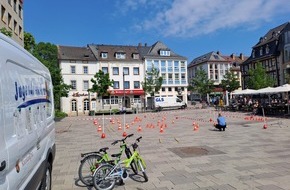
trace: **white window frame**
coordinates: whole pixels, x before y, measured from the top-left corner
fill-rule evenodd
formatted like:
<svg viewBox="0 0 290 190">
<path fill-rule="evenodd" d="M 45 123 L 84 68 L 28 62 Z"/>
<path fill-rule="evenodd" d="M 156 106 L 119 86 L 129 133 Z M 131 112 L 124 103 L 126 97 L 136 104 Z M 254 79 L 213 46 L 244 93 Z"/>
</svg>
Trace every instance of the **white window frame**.
<svg viewBox="0 0 290 190">
<path fill-rule="evenodd" d="M 71 89 L 73 90 L 77 90 L 77 81 L 75 80 L 71 80 Z"/>
<path fill-rule="evenodd" d="M 84 74 L 88 74 L 88 66 L 83 66 L 83 72 Z"/>
<path fill-rule="evenodd" d="M 89 89 L 89 81 L 88 80 L 84 80 L 83 83 L 83 90 L 86 91 Z"/>
<path fill-rule="evenodd" d="M 72 65 L 70 66 L 71 70 L 71 74 L 76 74 L 76 66 L 74 65 Z"/>
<path fill-rule="evenodd" d="M 126 57 L 126 53 L 122 52 L 116 52 L 115 55 L 116 59 L 125 59 Z"/>
<path fill-rule="evenodd" d="M 168 50 L 160 50 L 160 56 L 170 56 L 170 51 Z"/>
<path fill-rule="evenodd" d="M 102 51 L 101 56 L 103 59 L 107 59 L 108 57 L 108 53 L 107 52 L 103 52 Z"/>
<path fill-rule="evenodd" d="M 77 111 L 77 102 L 74 98 L 71 102 L 71 111 Z"/>
</svg>

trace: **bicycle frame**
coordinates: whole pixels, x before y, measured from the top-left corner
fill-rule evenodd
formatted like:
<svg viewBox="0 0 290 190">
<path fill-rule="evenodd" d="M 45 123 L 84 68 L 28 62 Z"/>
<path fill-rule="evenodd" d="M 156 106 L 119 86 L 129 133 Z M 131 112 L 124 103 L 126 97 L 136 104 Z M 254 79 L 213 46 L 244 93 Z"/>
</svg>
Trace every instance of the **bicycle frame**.
<svg viewBox="0 0 290 190">
<path fill-rule="evenodd" d="M 133 155 L 128 159 L 123 160 L 122 163 L 126 165 L 125 166 L 126 168 L 130 167 L 131 162 L 134 160 L 138 162 L 140 162 L 142 163 L 137 165 L 139 170 L 142 171 L 145 169 L 146 169 L 146 168 L 146 164 L 144 160 L 140 155 L 138 151 L 137 153 L 136 149 L 133 153 Z M 143 167 L 144 166 L 145 168 L 141 168 L 139 167 Z"/>
<path fill-rule="evenodd" d="M 105 178 L 105 179 L 116 178 L 122 177 L 123 171 L 130 167 L 130 165 L 133 161 L 134 160 L 138 162 L 138 168 L 140 171 L 144 171 L 146 168 L 146 164 L 144 160 L 140 155 L 138 151 L 134 148 L 134 151 L 131 157 L 127 159 L 122 160 L 122 162 L 119 158 L 116 162 L 115 160 L 115 165 L 111 171 Z M 125 149 L 125 144 L 120 146 L 124 146 L 124 148 L 121 150 L 124 151 Z M 125 169 L 121 166 L 124 165 L 125 165 Z M 135 142 L 136 146 L 138 145 Z M 95 170 L 94 174 L 95 176 L 95 172 L 96 172 Z"/>
</svg>

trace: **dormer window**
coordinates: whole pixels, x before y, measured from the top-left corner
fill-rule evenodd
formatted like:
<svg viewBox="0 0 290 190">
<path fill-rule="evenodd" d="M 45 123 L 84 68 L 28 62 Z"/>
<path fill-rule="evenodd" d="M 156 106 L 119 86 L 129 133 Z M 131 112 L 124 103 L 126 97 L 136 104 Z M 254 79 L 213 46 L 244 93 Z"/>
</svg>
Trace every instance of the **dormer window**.
<svg viewBox="0 0 290 190">
<path fill-rule="evenodd" d="M 123 52 L 116 52 L 115 56 L 117 60 L 118 59 L 125 59 L 126 58 L 126 54 Z"/>
<path fill-rule="evenodd" d="M 133 59 L 139 59 L 139 54 L 137 53 L 133 53 L 132 56 Z"/>
<path fill-rule="evenodd" d="M 266 54 L 269 54 L 269 50 L 270 50 L 268 43 L 266 46 Z"/>
<path fill-rule="evenodd" d="M 102 51 L 101 56 L 103 59 L 107 59 L 108 57 L 108 53 L 107 52 L 103 52 Z"/>
<path fill-rule="evenodd" d="M 255 50 L 253 50 L 252 53 L 252 57 L 255 58 Z"/>
<path fill-rule="evenodd" d="M 160 56 L 170 56 L 170 51 L 168 50 L 160 50 Z"/>
</svg>

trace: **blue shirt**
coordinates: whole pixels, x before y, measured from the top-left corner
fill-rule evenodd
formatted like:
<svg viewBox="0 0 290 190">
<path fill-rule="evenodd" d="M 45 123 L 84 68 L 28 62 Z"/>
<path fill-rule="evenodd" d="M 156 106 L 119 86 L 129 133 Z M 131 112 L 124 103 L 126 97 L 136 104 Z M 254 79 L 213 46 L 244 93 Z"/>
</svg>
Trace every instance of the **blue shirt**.
<svg viewBox="0 0 290 190">
<path fill-rule="evenodd" d="M 217 119 L 218 124 L 222 126 L 225 126 L 226 124 L 226 122 L 225 117 L 221 116 L 220 115 Z"/>
</svg>

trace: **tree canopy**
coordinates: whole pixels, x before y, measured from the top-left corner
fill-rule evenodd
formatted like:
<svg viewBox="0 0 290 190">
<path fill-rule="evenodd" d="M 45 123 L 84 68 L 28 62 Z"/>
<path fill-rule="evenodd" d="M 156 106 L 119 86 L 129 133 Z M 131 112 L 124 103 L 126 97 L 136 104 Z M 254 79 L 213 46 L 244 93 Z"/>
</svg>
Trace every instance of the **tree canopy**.
<svg viewBox="0 0 290 190">
<path fill-rule="evenodd" d="M 63 78 L 61 74 L 61 70 L 58 65 L 57 54 L 57 46 L 53 44 L 41 42 L 37 44 L 34 39 L 33 35 L 30 34 L 25 32 L 24 43 L 24 48 L 28 51 L 30 52 L 41 62 L 49 69 L 51 75 L 53 87 L 54 100 L 54 104 L 55 108 L 59 110 L 60 108 L 60 98 L 63 97 L 67 97 L 70 87 L 70 85 L 68 85 L 63 82 Z"/>
<path fill-rule="evenodd" d="M 240 81 L 239 83 L 238 78 L 236 74 L 233 73 L 235 72 L 227 71 L 225 75 L 224 74 L 224 78 L 221 82 L 220 86 L 221 86 L 223 90 L 230 92 L 228 93 L 232 92 L 240 87 Z"/>
<path fill-rule="evenodd" d="M 250 69 L 248 73 L 249 74 L 249 78 L 247 80 L 248 88 L 253 89 L 259 89 L 269 87 L 273 87 L 275 83 L 274 79 L 269 76 L 264 68 L 261 63 L 257 63 L 255 68 Z"/>
<path fill-rule="evenodd" d="M 141 82 L 141 84 L 143 88 L 144 91 L 152 96 L 156 95 L 154 94 L 160 91 L 162 84 L 163 79 L 160 75 L 159 77 L 159 71 L 156 67 L 155 69 L 153 66 L 151 71 L 146 71 L 144 81 L 145 82 Z"/>
<path fill-rule="evenodd" d="M 12 31 L 7 30 L 5 27 L 2 27 L 0 30 L 0 32 L 7 36 L 12 37 L 12 33 L 13 35 Z"/>
<path fill-rule="evenodd" d="M 55 107 L 56 109 L 60 109 L 60 98 L 63 97 L 67 97 L 69 91 L 71 87 L 63 82 L 63 78 L 61 74 L 61 70 L 58 65 L 57 54 L 57 46 L 53 44 L 49 43 L 39 42 L 41 43 L 36 44 L 33 50 L 33 55 L 43 63 L 49 70 L 51 75 L 53 86 L 54 93 Z"/>
<path fill-rule="evenodd" d="M 205 96 L 213 91 L 214 87 L 214 82 L 210 79 L 208 79 L 207 73 L 201 68 L 199 68 L 196 72 L 194 77 L 191 82 L 192 85 L 189 85 L 188 89 L 190 90 L 198 93 L 201 94 L 202 97 L 205 98 Z"/>
<path fill-rule="evenodd" d="M 111 80 L 110 79 L 109 73 L 105 73 L 101 70 L 98 71 L 91 80 L 92 84 L 92 88 L 89 89 L 89 92 L 93 92 L 98 94 L 97 95 L 98 97 L 102 97 L 108 95 L 109 95 L 108 89 L 113 86 L 114 82 L 115 81 Z"/>
<path fill-rule="evenodd" d="M 24 48 L 31 53 L 33 53 L 33 51 L 36 45 L 34 37 L 30 33 L 24 32 Z"/>
</svg>

